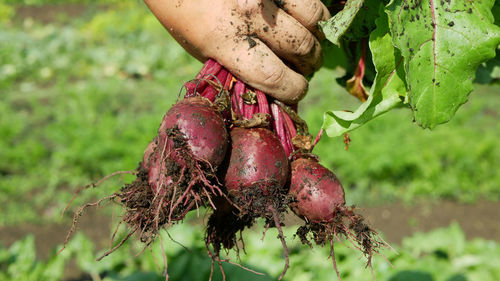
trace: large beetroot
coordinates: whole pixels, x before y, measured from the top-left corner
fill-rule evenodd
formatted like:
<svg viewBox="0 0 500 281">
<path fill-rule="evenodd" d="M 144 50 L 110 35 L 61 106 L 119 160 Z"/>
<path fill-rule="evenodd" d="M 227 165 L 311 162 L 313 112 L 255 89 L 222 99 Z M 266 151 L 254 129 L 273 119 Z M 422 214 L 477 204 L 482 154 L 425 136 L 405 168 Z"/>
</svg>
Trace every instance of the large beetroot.
<svg viewBox="0 0 500 281">
<path fill-rule="evenodd" d="M 179 172 L 186 173 L 186 170 L 182 170 L 184 166 L 192 164 L 185 162 L 190 160 L 194 166 L 206 166 L 203 170 L 212 176 L 214 170 L 220 165 L 225 156 L 228 145 L 228 134 L 223 120 L 219 113 L 214 110 L 210 101 L 204 98 L 196 96 L 182 100 L 176 104 L 166 113 L 158 130 L 157 147 L 150 155 L 150 160 L 153 164 L 148 167 L 148 176 L 149 183 L 155 192 L 164 187 L 170 182 L 172 177 L 181 176 L 172 170 L 176 166 L 180 166 Z"/>
<path fill-rule="evenodd" d="M 229 141 L 229 136 L 223 119 L 219 112 L 210 101 L 202 97 L 196 96 L 181 100 L 170 109 L 165 115 L 158 130 L 158 134 L 148 146 L 145 151 L 142 162 L 135 173 L 138 177 L 131 183 L 126 185 L 119 191 L 95 203 L 90 203 L 85 205 L 77 211 L 72 228 L 68 236 L 75 230 L 77 218 L 86 207 L 98 204 L 105 199 L 111 199 L 120 203 L 125 207 L 125 213 L 122 218 L 121 222 L 125 222 L 130 228 L 129 234 L 115 247 L 106 252 L 101 258 L 111 253 L 133 234 L 137 233 L 140 240 L 148 244 L 152 242 L 160 228 L 166 226 L 183 219 L 189 211 L 203 205 L 210 205 L 214 207 L 211 197 L 224 195 L 217 183 L 216 176 L 217 168 L 225 157 Z M 113 175 L 127 172 L 112 173 Z"/>
<path fill-rule="evenodd" d="M 227 149 L 228 141 L 228 136 L 223 119 L 207 99 L 200 97 L 193 97 L 182 100 L 173 106 L 165 115 L 158 131 L 158 135 L 146 151 L 150 155 L 143 157 L 148 160 L 139 168 L 139 177 L 131 184 L 126 186 L 119 195 L 121 202 L 128 208 L 123 220 L 135 229 L 138 225 L 140 231 L 140 239 L 146 242 L 151 241 L 160 227 L 183 219 L 186 213 L 198 206 L 211 203 L 211 196 L 222 194 L 221 190 L 209 180 L 215 177 L 216 169 L 223 159 Z"/>
<path fill-rule="evenodd" d="M 281 143 L 274 133 L 265 128 L 249 128 L 233 127 L 230 134 L 232 143 L 227 169 L 224 178 L 224 183 L 234 210 L 228 218 L 233 218 L 225 224 L 216 225 L 217 219 L 221 214 L 216 210 L 209 221 L 208 229 L 212 232 L 207 234 L 207 243 L 212 244 L 215 250 L 214 256 L 218 259 L 218 251 L 221 245 L 225 247 L 235 246 L 236 232 L 242 230 L 246 226 L 250 226 L 257 217 L 265 218 L 269 227 L 274 226 L 279 230 L 279 237 L 283 245 L 286 259 L 284 269 L 279 279 L 283 277 L 288 267 L 288 251 L 283 233 L 281 229 L 281 215 L 286 209 L 287 204 L 285 185 L 289 177 L 289 162 Z M 227 223 L 238 226 L 236 227 L 228 227 Z"/>
<path fill-rule="evenodd" d="M 288 160 L 280 143 L 276 136 L 270 130 L 263 128 L 254 128 L 248 129 L 236 127 L 231 130 L 232 146 L 228 168 L 224 179 L 224 183 L 231 197 L 237 205 L 256 215 L 262 216 L 266 206 L 270 201 L 278 199 L 288 178 L 289 172 L 289 167 Z"/>
</svg>

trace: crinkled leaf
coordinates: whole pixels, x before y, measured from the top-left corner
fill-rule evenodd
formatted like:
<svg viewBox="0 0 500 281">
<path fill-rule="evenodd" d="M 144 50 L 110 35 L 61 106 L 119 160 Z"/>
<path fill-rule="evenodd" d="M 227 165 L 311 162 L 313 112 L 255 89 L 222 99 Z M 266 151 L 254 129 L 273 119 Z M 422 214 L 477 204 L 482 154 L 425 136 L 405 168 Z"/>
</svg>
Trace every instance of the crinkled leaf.
<svg viewBox="0 0 500 281">
<path fill-rule="evenodd" d="M 386 8 L 390 20 L 393 42 L 400 50 L 404 58 L 404 63 L 409 92 L 409 100 L 417 122 L 423 127 L 432 127 L 450 120 L 460 106 L 467 101 L 468 94 L 472 91 L 472 83 L 479 64 L 495 56 L 495 49 L 500 42 L 500 28 L 493 24 L 494 19 L 491 10 L 494 0 L 431 0 L 427 1 L 415 0 L 393 0 Z"/>
<path fill-rule="evenodd" d="M 333 137 L 341 135 L 360 126 L 379 115 L 387 111 L 401 103 L 401 96 L 406 96 L 406 89 L 402 59 L 400 52 L 392 46 L 392 39 L 389 32 L 388 19 L 381 9 L 381 17 L 376 21 L 377 27 L 372 33 L 370 37 L 370 49 L 373 55 L 373 62 L 377 72 L 374 83 L 371 88 L 368 100 L 362 104 L 355 112 L 337 111 L 329 111 L 325 113 L 323 126 L 329 136 Z"/>
<path fill-rule="evenodd" d="M 379 10 L 381 6 L 384 6 L 384 1 L 378 0 L 364 0 L 363 6 L 361 7 L 359 11 L 356 15 L 349 28 L 342 37 L 346 40 L 351 41 L 355 41 L 359 40 L 363 38 L 368 38 L 373 30 L 376 28 L 375 22 L 379 15 Z"/>
<path fill-rule="evenodd" d="M 348 0 L 345 5 L 344 9 L 331 18 L 325 22 L 320 22 L 320 25 L 327 39 L 337 45 L 340 46 L 339 38 L 347 31 L 359 10 L 363 6 L 364 0 Z"/>
</svg>

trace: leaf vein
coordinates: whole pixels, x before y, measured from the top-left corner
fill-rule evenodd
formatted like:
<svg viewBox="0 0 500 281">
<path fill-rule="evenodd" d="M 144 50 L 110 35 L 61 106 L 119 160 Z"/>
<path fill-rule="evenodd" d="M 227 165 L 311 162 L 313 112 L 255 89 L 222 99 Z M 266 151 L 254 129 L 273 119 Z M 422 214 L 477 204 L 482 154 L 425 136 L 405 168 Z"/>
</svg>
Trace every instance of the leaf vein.
<svg viewBox="0 0 500 281">
<path fill-rule="evenodd" d="M 436 107 L 436 87 L 435 83 L 436 75 L 436 35 L 437 25 L 435 13 L 434 0 L 430 0 L 432 21 L 433 33 L 432 37 L 433 49 L 433 73 L 432 96 L 433 100 L 432 107 L 432 115 L 433 119 L 435 119 Z"/>
<path fill-rule="evenodd" d="M 474 43 L 474 41 L 469 38 L 464 34 L 461 32 L 444 25 L 440 25 L 442 24 L 438 25 L 438 27 L 440 27 L 456 33 L 460 35 L 464 38 L 470 42 Z"/>
<path fill-rule="evenodd" d="M 403 60 L 403 56 L 402 55 L 400 59 L 393 70 L 389 75 L 387 79 L 382 87 L 380 92 L 378 94 L 382 92 L 382 89 L 384 89 L 393 77 L 400 65 Z"/>
<path fill-rule="evenodd" d="M 469 2 L 473 8 L 475 10 L 482 21 L 486 21 L 485 20 L 482 16 L 482 15 L 474 4 L 474 2 L 470 0 L 467 0 L 467 2 Z"/>
</svg>

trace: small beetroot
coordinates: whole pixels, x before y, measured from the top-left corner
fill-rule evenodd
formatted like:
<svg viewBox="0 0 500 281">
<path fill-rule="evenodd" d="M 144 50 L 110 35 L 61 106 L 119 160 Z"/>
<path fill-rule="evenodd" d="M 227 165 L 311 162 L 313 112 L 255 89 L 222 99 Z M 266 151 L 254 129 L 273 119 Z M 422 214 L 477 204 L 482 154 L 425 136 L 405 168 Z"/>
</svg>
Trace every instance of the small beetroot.
<svg viewBox="0 0 500 281">
<path fill-rule="evenodd" d="M 293 161 L 291 165 L 292 175 L 289 194 L 296 199 L 290 205 L 291 209 L 300 217 L 309 222 L 318 222 L 331 221 L 336 215 L 334 211 L 337 207 L 341 207 L 345 205 L 344 192 L 343 188 L 340 182 L 334 174 L 326 168 L 319 164 L 314 158 L 306 157 Z"/>
<path fill-rule="evenodd" d="M 340 280 L 340 275 L 336 265 L 334 251 L 334 240 L 343 237 L 348 240 L 367 257 L 367 265 L 371 267 L 371 259 L 374 253 L 378 252 L 379 248 L 386 245 L 372 228 L 364 222 L 363 216 L 354 213 L 354 207 L 345 206 L 344 190 L 336 176 L 328 169 L 318 163 L 318 158 L 311 154 L 299 154 L 291 164 L 291 181 L 289 194 L 290 198 L 290 207 L 295 214 L 305 220 L 306 224 L 297 230 L 297 235 L 304 244 L 311 245 L 310 238 L 318 245 L 324 245 L 329 242 L 334 267 Z"/>
</svg>

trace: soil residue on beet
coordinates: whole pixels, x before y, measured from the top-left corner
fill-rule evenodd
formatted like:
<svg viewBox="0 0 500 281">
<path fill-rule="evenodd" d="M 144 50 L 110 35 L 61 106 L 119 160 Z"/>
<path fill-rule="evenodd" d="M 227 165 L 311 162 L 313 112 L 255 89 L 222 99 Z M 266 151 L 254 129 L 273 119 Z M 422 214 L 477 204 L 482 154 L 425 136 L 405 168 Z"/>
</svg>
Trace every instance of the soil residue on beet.
<svg viewBox="0 0 500 281">
<path fill-rule="evenodd" d="M 267 207 L 272 206 L 279 214 L 286 212 L 287 208 L 287 202 L 288 202 L 285 188 L 280 188 L 278 183 L 267 186 L 262 186 L 262 183 L 256 182 L 254 187 L 241 189 L 235 194 L 229 197 L 239 209 L 242 213 L 254 218 L 266 218 L 267 220 L 271 220 L 273 216 Z M 269 184 L 269 180 L 266 180 L 266 185 Z"/>
<path fill-rule="evenodd" d="M 355 207 L 337 206 L 335 209 L 335 215 L 332 220 L 325 222 L 309 222 L 298 228 L 296 234 L 303 244 L 313 247 L 311 241 L 320 246 L 331 245 L 333 252 L 333 243 L 335 240 L 340 241 L 344 239 L 350 242 L 354 248 L 362 252 L 367 260 L 367 266 L 371 266 L 371 260 L 374 254 L 378 253 L 382 247 L 390 247 L 386 242 L 382 240 L 378 233 L 367 224 L 362 216 L 354 213 Z M 333 260 L 336 257 L 332 256 Z"/>
<path fill-rule="evenodd" d="M 208 220 L 205 239 L 207 246 L 212 245 L 214 251 L 213 255 L 219 258 L 219 254 L 222 249 L 228 250 L 235 249 L 239 253 L 238 240 L 244 245 L 243 239 L 241 237 L 241 232 L 246 228 L 250 228 L 256 220 L 247 214 L 242 213 L 224 198 L 221 197 L 214 202 L 218 208 L 211 214 Z M 236 237 L 238 233 L 240 233 L 240 238 Z"/>
</svg>

